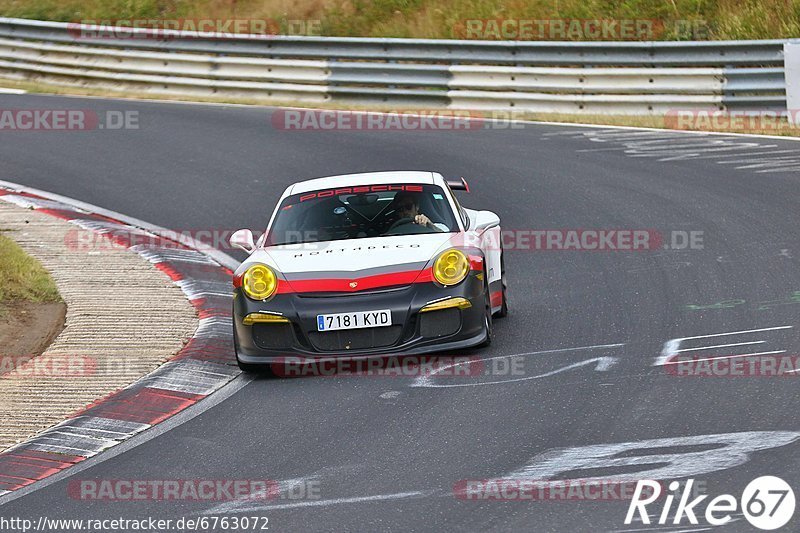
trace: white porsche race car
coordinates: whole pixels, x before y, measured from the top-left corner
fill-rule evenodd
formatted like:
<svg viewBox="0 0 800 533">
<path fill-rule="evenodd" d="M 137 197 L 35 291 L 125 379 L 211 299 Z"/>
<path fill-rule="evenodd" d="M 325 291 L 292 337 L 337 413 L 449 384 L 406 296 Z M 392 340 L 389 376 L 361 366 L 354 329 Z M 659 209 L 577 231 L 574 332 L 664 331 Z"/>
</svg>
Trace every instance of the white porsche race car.
<svg viewBox="0 0 800 533">
<path fill-rule="evenodd" d="M 240 367 L 250 371 L 291 355 L 318 358 L 416 354 L 490 344 L 493 317 L 507 314 L 506 290 L 499 218 L 495 213 L 462 208 L 452 190 L 469 190 L 466 181 L 448 182 L 438 172 L 402 171 L 333 176 L 295 183 L 285 190 L 262 237 L 256 243 L 250 229 L 236 231 L 230 242 L 251 254 L 234 273 L 233 315 L 236 356 Z"/>
</svg>

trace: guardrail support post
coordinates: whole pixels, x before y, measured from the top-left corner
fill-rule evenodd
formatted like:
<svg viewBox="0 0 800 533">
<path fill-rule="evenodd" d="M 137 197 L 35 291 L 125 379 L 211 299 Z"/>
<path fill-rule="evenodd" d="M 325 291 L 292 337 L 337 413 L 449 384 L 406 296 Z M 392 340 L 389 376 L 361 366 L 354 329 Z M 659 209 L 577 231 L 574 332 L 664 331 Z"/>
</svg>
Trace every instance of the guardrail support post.
<svg viewBox="0 0 800 533">
<path fill-rule="evenodd" d="M 785 66 L 784 71 L 785 75 L 787 103 L 787 110 L 791 112 L 795 110 L 800 110 L 800 42 L 794 43 L 784 43 L 784 58 Z"/>
</svg>

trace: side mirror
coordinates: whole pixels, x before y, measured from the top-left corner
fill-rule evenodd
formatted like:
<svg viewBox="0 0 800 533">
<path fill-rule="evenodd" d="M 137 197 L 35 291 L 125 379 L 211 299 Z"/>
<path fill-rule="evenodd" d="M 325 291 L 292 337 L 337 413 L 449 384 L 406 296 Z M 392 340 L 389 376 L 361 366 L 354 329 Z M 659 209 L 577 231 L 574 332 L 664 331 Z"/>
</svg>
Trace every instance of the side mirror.
<svg viewBox="0 0 800 533">
<path fill-rule="evenodd" d="M 229 241 L 231 246 L 239 248 L 251 254 L 255 247 L 254 238 L 251 230 L 247 229 L 240 229 L 232 234 Z"/>
<path fill-rule="evenodd" d="M 475 231 L 479 232 L 483 232 L 489 229 L 500 225 L 500 220 L 498 216 L 494 213 L 489 211 L 478 211 L 475 221 Z"/>
</svg>

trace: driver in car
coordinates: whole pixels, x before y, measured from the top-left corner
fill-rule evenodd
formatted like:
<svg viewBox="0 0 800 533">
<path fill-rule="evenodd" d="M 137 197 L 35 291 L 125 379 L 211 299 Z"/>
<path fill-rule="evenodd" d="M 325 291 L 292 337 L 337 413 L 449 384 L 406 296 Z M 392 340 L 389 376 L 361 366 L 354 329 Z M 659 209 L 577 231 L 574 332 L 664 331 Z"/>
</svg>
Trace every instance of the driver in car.
<svg viewBox="0 0 800 533">
<path fill-rule="evenodd" d="M 419 212 L 419 205 L 417 196 L 413 193 L 403 191 L 396 194 L 393 200 L 398 221 L 405 218 L 410 219 L 410 222 L 416 224 L 430 228 L 438 232 L 445 231 L 438 225 L 433 223 L 426 215 Z"/>
</svg>

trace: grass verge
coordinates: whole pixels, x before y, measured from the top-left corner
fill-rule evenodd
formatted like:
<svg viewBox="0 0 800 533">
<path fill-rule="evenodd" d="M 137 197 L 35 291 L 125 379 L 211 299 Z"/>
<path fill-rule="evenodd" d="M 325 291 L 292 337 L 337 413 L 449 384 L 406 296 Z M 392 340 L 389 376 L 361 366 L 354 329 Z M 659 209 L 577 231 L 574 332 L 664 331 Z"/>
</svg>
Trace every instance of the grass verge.
<svg viewBox="0 0 800 533">
<path fill-rule="evenodd" d="M 793 0 L 628 0 L 623 2 L 607 0 L 429 0 L 251 0 L 0 0 L 0 15 L 5 16 L 71 22 L 77 21 L 162 20 L 188 19 L 219 20 L 270 20 L 283 33 L 341 36 L 430 38 L 463 38 L 469 21 L 503 20 L 508 21 L 526 20 L 535 21 L 536 34 L 531 40 L 593 40 L 598 38 L 590 32 L 559 31 L 554 37 L 550 28 L 569 27 L 570 22 L 593 20 L 616 21 L 653 20 L 653 30 L 648 32 L 643 40 L 671 40 L 768 39 L 797 37 L 800 33 L 800 2 Z M 516 38 L 488 33 L 485 38 Z M 542 32 L 540 24 L 548 28 Z"/>
<path fill-rule="evenodd" d="M 7 313 L 7 306 L 12 303 L 19 302 L 52 303 L 62 301 L 54 281 L 50 275 L 37 260 L 25 253 L 12 239 L 0 233 L 0 317 Z"/>
</svg>

